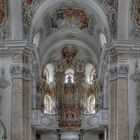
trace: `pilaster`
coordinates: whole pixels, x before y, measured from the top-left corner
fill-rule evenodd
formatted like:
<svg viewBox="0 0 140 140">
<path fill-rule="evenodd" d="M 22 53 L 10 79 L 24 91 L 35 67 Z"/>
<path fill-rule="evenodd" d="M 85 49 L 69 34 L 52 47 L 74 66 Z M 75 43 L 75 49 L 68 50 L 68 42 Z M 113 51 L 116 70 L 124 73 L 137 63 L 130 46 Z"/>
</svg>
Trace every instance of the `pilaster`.
<svg viewBox="0 0 140 140">
<path fill-rule="evenodd" d="M 11 98 L 11 111 L 12 109 L 11 122 L 12 123 L 11 130 L 12 131 L 11 138 L 13 140 L 30 140 L 31 138 L 31 88 L 32 70 L 32 61 L 30 53 L 27 53 L 26 48 L 26 46 L 22 48 L 24 49 L 20 49 L 12 53 L 12 64 L 10 68 L 11 75 L 12 77 Z"/>
<path fill-rule="evenodd" d="M 128 117 L 128 76 L 129 66 L 127 60 L 128 62 L 128 53 L 126 49 L 124 48 L 123 44 L 113 44 L 113 48 L 112 46 L 108 51 L 108 64 L 109 62 L 108 68 L 108 72 L 107 76 L 109 89 L 109 117 L 110 115 L 109 124 L 109 140 L 128 140 Z"/>
</svg>

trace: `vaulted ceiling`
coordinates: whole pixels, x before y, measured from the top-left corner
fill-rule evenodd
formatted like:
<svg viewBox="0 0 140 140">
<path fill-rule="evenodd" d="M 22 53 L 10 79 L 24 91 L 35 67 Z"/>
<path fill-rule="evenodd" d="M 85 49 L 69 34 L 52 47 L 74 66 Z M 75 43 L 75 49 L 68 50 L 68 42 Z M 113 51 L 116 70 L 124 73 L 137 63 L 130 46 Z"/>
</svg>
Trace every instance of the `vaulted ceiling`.
<svg viewBox="0 0 140 140">
<path fill-rule="evenodd" d="M 86 62 L 91 62 L 97 69 L 98 67 L 99 61 L 103 43 L 100 36 L 104 36 L 105 40 L 110 41 L 110 33 L 113 32 L 115 34 L 115 20 L 112 24 L 109 20 L 108 16 L 111 17 L 113 13 L 116 21 L 116 15 L 117 1 L 107 2 L 101 1 L 97 1 L 89 0 L 85 2 L 85 0 L 80 0 L 76 1 L 72 0 L 67 1 L 61 0 L 48 0 L 38 6 L 38 8 L 33 18 L 32 22 L 30 38 L 34 41 L 37 45 L 39 52 L 41 64 L 43 66 L 50 62 L 54 59 L 56 59 L 61 56 L 61 51 L 64 46 L 70 45 L 74 45 L 78 47 L 79 51 L 79 57 L 88 61 Z M 110 30 L 110 26 L 114 26 L 114 31 L 111 31 Z M 108 14 L 107 14 L 109 10 L 112 11 Z"/>
</svg>

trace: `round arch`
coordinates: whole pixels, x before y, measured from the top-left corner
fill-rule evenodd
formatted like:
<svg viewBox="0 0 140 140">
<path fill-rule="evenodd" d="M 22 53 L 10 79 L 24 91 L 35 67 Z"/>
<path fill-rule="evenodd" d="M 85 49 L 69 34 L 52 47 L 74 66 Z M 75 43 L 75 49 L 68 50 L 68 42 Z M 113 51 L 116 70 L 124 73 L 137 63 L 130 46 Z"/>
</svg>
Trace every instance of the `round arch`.
<svg viewBox="0 0 140 140">
<path fill-rule="evenodd" d="M 97 1 L 90 0 L 84 1 L 86 0 L 78 0 L 77 3 L 79 2 L 89 7 L 89 9 L 91 9 L 99 16 L 107 31 L 108 42 L 109 40 L 109 43 L 111 39 L 110 37 L 110 33 L 109 26 L 106 14 L 104 10 L 99 4 Z M 40 6 L 38 8 L 33 18 L 30 30 L 30 42 L 32 39 L 33 32 L 37 22 L 41 20 L 40 19 L 44 13 L 45 13 L 47 9 L 55 5 L 60 4 L 65 2 L 62 0 L 50 0 L 42 2 Z"/>
<path fill-rule="evenodd" d="M 72 40 L 64 40 L 66 41 L 62 41 L 58 42 L 55 44 L 51 46 L 50 45 L 48 49 L 47 47 L 47 51 L 44 55 L 40 55 L 44 57 L 41 58 L 41 63 L 42 61 L 41 66 L 43 69 L 43 66 L 46 66 L 48 62 L 49 60 L 48 58 L 50 57 L 50 53 L 51 55 L 53 51 L 54 53 L 59 47 L 60 51 L 62 46 L 63 48 L 63 46 L 71 44 L 71 45 L 75 45 L 81 48 L 86 48 L 87 52 L 88 52 L 91 59 L 92 64 L 93 63 L 96 70 L 98 69 L 98 64 L 99 60 L 97 59 L 97 55 L 92 51 L 90 47 L 83 43 L 79 41 L 75 40 L 74 39 L 72 43 Z M 47 59 L 48 61 L 46 61 Z"/>
</svg>

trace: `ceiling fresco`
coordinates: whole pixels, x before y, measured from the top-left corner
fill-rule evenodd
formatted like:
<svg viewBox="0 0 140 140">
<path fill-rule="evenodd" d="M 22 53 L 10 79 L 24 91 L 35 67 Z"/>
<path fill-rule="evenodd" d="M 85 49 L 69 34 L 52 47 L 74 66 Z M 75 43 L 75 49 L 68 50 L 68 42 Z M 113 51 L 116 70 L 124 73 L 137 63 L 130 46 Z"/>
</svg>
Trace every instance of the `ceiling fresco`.
<svg viewBox="0 0 140 140">
<path fill-rule="evenodd" d="M 39 31 L 42 32 L 46 32 L 42 34 L 46 36 L 47 36 L 56 31 L 61 30 L 67 29 L 71 29 L 71 31 L 81 30 L 85 31 L 91 35 L 98 35 L 99 32 L 102 32 L 106 34 L 106 30 L 101 23 L 97 13 L 93 12 L 95 11 L 90 11 L 86 5 L 82 5 L 80 2 L 76 2 L 73 0 L 66 2 L 61 2 L 60 4 L 53 8 L 48 10 L 43 16 L 44 19 L 42 19 L 36 24 L 37 28 L 34 29 L 33 34 L 35 34 Z M 110 28 L 110 31 L 113 37 L 115 37 L 117 32 L 117 27 L 118 7 L 118 0 L 97 0 L 103 8 L 105 10 Z M 26 39 L 26 34 L 28 38 L 28 36 L 30 29 L 32 20 L 36 12 L 36 11 L 43 2 L 44 1 L 38 0 L 25 0 L 27 1 L 23 3 L 23 19 L 24 23 L 23 25 L 24 35 Z M 40 25 L 42 25 L 45 27 L 40 27 Z"/>
<path fill-rule="evenodd" d="M 81 8 L 73 9 L 70 8 L 66 9 L 62 9 L 56 10 L 56 11 L 53 15 L 51 19 L 52 23 L 51 21 L 52 27 L 60 29 L 67 28 L 71 28 L 86 29 L 88 28 L 89 19 L 84 11 L 85 10 L 79 9 Z"/>
<path fill-rule="evenodd" d="M 54 14 L 46 14 L 44 20 L 46 35 L 47 36 L 54 32 L 61 30 L 61 31 L 68 30 L 72 31 L 81 30 L 85 31 L 90 34 L 92 35 L 94 32 L 94 28 L 96 21 L 96 20 L 93 14 L 91 15 L 87 15 L 85 11 L 81 8 L 61 8 L 61 7 L 59 8 L 54 10 L 53 13 Z"/>
</svg>

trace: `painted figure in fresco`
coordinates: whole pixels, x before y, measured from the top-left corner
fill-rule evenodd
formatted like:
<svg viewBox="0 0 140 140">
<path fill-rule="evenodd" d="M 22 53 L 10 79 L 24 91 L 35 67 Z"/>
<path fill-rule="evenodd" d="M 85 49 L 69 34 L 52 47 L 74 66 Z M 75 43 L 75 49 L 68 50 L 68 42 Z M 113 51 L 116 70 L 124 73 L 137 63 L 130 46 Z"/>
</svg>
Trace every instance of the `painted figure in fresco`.
<svg viewBox="0 0 140 140">
<path fill-rule="evenodd" d="M 4 5 L 2 0 L 0 0 L 0 23 L 2 23 L 4 19 L 5 16 L 4 11 Z"/>
</svg>

